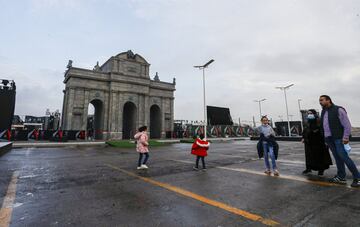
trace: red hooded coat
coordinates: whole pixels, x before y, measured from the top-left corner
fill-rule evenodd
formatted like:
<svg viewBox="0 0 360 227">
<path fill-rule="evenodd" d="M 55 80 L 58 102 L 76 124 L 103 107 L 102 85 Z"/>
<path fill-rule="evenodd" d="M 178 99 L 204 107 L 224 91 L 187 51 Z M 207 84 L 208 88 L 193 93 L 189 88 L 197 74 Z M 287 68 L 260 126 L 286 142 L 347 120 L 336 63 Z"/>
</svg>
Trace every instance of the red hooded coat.
<svg viewBox="0 0 360 227">
<path fill-rule="evenodd" d="M 192 148 L 191 154 L 198 156 L 207 156 L 207 151 L 209 148 L 210 143 L 208 141 L 202 140 L 198 138 L 197 138 L 195 142 L 193 143 Z"/>
</svg>

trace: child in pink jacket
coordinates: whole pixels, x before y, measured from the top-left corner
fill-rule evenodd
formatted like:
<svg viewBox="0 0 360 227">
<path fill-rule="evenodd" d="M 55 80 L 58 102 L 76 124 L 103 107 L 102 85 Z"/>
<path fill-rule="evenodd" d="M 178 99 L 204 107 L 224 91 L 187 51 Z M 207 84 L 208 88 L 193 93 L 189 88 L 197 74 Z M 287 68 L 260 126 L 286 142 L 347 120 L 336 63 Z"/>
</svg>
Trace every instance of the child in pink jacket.
<svg viewBox="0 0 360 227">
<path fill-rule="evenodd" d="M 148 139 L 147 130 L 147 126 L 143 126 L 138 129 L 139 132 L 135 134 L 134 138 L 136 139 L 136 149 L 138 153 L 139 151 L 139 156 L 138 165 L 137 169 L 148 169 L 148 165 L 147 167 L 146 163 L 147 162 L 149 157 L 149 153 L 148 146 L 149 146 Z M 144 155 L 145 155 L 145 159 L 142 161 Z"/>
</svg>

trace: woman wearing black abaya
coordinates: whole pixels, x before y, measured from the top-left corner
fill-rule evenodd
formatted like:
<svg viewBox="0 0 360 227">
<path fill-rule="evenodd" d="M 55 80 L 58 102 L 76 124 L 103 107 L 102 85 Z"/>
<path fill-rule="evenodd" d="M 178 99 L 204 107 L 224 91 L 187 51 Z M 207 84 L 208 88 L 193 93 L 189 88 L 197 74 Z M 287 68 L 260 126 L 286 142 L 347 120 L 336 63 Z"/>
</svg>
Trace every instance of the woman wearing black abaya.
<svg viewBox="0 0 360 227">
<path fill-rule="evenodd" d="M 307 120 L 307 125 L 304 130 L 303 135 L 303 140 L 302 140 L 305 145 L 306 168 L 307 169 L 303 171 L 303 175 L 309 173 L 313 170 L 318 171 L 318 175 L 322 176 L 324 174 L 324 170 L 328 169 L 331 164 L 332 166 L 332 161 L 329 152 L 329 150 L 325 143 L 324 138 L 321 132 L 320 126 L 320 122 L 319 117 L 316 111 L 312 109 L 308 111 Z"/>
</svg>

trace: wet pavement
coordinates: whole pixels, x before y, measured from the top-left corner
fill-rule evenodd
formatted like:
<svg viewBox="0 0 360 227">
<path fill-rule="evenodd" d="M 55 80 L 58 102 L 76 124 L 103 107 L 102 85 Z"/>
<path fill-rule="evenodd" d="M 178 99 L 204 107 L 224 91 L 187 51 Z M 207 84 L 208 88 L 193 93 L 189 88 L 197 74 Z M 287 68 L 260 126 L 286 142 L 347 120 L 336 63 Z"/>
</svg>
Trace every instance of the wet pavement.
<svg viewBox="0 0 360 227">
<path fill-rule="evenodd" d="M 335 175 L 337 169 L 333 166 L 325 173 L 325 177 L 318 177 L 315 172 L 307 177 L 300 174 L 304 169 L 304 157 L 303 144 L 296 142 L 280 142 L 280 150 L 278 164 L 281 176 L 277 177 L 263 175 L 264 167 L 263 160 L 258 160 L 255 148 L 256 141 L 238 141 L 214 142 L 211 146 L 207 159 L 207 171 L 193 171 L 194 156 L 190 154 L 191 144 L 175 144 L 152 148 L 147 170 L 136 170 L 138 154 L 132 149 L 121 149 L 103 146 L 95 147 L 36 148 L 14 149 L 0 158 L 0 204 L 8 204 L 7 210 L 1 209 L 4 217 L 0 217 L 0 226 L 6 226 L 6 216 L 11 218 L 10 226 L 232 226 L 261 226 L 268 225 L 291 226 L 360 226 L 360 189 L 350 188 L 351 174 L 348 175 L 348 186 L 339 186 L 328 183 L 326 179 Z M 353 150 L 351 156 L 360 168 L 360 143 L 352 143 Z M 16 193 L 11 194 L 11 187 Z"/>
</svg>

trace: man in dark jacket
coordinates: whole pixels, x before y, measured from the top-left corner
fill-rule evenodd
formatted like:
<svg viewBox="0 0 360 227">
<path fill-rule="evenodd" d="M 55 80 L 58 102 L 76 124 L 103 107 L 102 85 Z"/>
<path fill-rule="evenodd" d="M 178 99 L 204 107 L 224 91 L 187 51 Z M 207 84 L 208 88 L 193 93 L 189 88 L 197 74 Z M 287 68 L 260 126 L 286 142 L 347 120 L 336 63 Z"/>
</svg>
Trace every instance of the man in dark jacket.
<svg viewBox="0 0 360 227">
<path fill-rule="evenodd" d="M 344 108 L 334 105 L 330 97 L 326 95 L 321 95 L 319 101 L 323 109 L 321 113 L 321 126 L 325 139 L 326 144 L 328 145 L 335 159 L 337 168 L 337 175 L 333 178 L 331 180 L 333 183 L 346 184 L 346 178 L 345 164 L 351 172 L 353 176 L 353 183 L 350 185 L 353 187 L 360 187 L 360 174 L 356 166 L 345 150 L 344 145 L 349 143 L 349 139 L 351 132 L 351 124 Z"/>
</svg>

